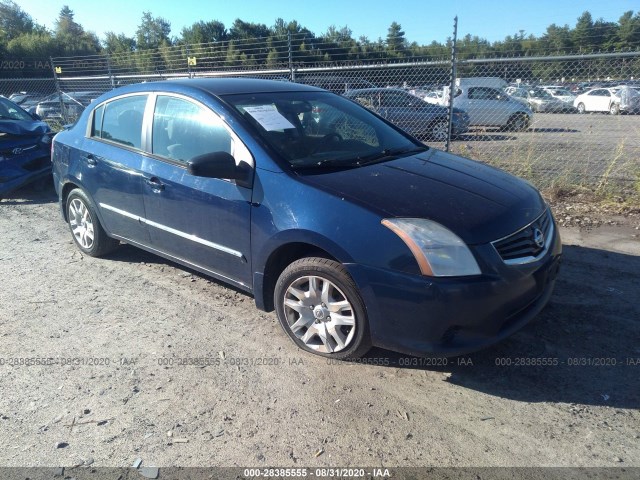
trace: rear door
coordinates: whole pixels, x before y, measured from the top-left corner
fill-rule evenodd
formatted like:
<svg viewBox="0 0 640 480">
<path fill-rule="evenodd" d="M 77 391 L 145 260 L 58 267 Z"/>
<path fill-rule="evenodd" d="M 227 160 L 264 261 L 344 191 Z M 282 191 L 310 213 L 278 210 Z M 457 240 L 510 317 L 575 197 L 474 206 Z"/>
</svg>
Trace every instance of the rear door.
<svg viewBox="0 0 640 480">
<path fill-rule="evenodd" d="M 587 111 L 609 111 L 610 92 L 604 89 L 596 89 L 587 94 Z"/>
<path fill-rule="evenodd" d="M 252 190 L 231 180 L 197 177 L 187 173 L 187 162 L 198 155 L 220 151 L 232 154 L 238 163 L 242 160 L 253 167 L 253 158 L 246 147 L 219 116 L 206 106 L 188 98 L 176 95 L 161 94 L 156 97 L 152 116 L 150 150 L 152 155 L 146 157 L 143 164 L 143 184 L 146 219 L 153 248 L 204 270 L 217 277 L 247 286 L 251 286 L 250 249 L 250 215 Z"/>
<path fill-rule="evenodd" d="M 147 229 L 143 221 L 145 216 L 142 186 L 142 132 L 143 116 L 148 96 L 144 94 L 134 94 L 115 99 L 99 106 L 93 112 L 91 129 L 79 154 L 80 171 L 78 177 L 99 208 L 106 229 L 110 232 L 131 241 L 144 244 L 148 243 Z"/>
</svg>

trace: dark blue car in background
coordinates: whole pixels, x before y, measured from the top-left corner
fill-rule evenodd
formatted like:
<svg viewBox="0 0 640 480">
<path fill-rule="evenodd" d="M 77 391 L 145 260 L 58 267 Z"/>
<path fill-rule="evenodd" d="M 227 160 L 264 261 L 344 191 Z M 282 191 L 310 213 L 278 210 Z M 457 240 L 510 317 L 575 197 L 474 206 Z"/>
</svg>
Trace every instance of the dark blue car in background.
<svg viewBox="0 0 640 480">
<path fill-rule="evenodd" d="M 355 102 L 314 87 L 291 83 L 248 79 L 190 79 L 141 84 L 117 89 L 93 101 L 73 127 L 56 135 L 52 150 L 54 179 L 62 212 L 78 248 L 91 256 L 105 255 L 124 241 L 209 275 L 252 294 L 259 309 L 275 310 L 283 329 L 298 346 L 306 351 L 339 359 L 363 355 L 372 344 L 404 353 L 455 355 L 485 347 L 513 333 L 534 317 L 550 299 L 561 254 L 561 243 L 551 211 L 533 186 L 497 169 L 430 148 Z"/>
<path fill-rule="evenodd" d="M 33 116 L 14 103 L 4 98 L 0 98 L 0 198 L 28 183 L 34 182 L 51 174 L 51 158 L 50 154 L 51 142 L 51 131 L 48 125 L 40 120 L 37 116 Z"/>
</svg>

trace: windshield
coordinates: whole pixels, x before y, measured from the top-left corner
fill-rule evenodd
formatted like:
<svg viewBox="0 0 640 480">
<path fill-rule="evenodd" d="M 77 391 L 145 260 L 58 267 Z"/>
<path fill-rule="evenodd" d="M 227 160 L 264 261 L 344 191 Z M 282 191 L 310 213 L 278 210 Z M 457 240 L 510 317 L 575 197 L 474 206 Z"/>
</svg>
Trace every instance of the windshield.
<svg viewBox="0 0 640 480">
<path fill-rule="evenodd" d="M 294 168 L 352 168 L 384 161 L 425 150 L 425 146 L 396 131 L 367 110 L 344 98 L 327 92 L 279 92 L 271 93 L 228 95 L 224 97 L 255 129 L 261 138 Z"/>
<path fill-rule="evenodd" d="M 529 91 L 529 92 L 532 97 L 539 98 L 551 98 L 551 95 L 546 91 L 539 88 L 535 88 L 530 90 Z"/>
<path fill-rule="evenodd" d="M 31 121 L 35 120 L 26 112 L 21 108 L 14 103 L 4 98 L 0 98 L 0 120 L 8 120 Z"/>
</svg>

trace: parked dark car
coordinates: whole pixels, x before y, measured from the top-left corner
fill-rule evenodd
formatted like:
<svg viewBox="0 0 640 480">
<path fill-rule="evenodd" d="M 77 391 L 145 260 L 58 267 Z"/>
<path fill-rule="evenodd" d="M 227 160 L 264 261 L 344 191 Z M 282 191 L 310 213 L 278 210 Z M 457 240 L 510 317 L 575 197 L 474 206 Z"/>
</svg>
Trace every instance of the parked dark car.
<svg viewBox="0 0 640 480">
<path fill-rule="evenodd" d="M 561 243 L 552 214 L 537 190 L 528 183 L 499 170 L 428 147 L 353 101 L 320 89 L 292 83 L 250 79 L 185 79 L 133 85 L 111 91 L 90 104 L 75 125 L 55 136 L 52 151 L 54 179 L 62 213 L 78 248 L 90 256 L 106 255 L 124 241 L 204 273 L 252 294 L 259 309 L 275 310 L 285 332 L 302 350 L 334 358 L 358 357 L 374 345 L 405 353 L 454 355 L 479 349 L 507 337 L 530 321 L 550 299 L 561 254 Z M 320 134 L 304 123 L 315 122 L 313 113 L 341 117 L 341 122 L 321 122 L 332 125 L 332 131 Z"/>
<path fill-rule="evenodd" d="M 39 93 L 22 91 L 14 93 L 9 96 L 9 100 L 10 100 L 23 108 L 23 109 L 28 110 L 29 107 L 36 104 L 43 99 L 44 95 Z"/>
<path fill-rule="evenodd" d="M 80 92 L 66 92 L 61 94 L 55 93 L 48 96 L 29 108 L 29 112 L 37 114 L 43 119 L 47 120 L 52 119 L 60 119 L 69 122 L 75 121 L 90 102 L 102 93 L 95 91 L 82 91 Z M 60 96 L 62 96 L 63 104 L 65 111 L 63 117 L 60 101 Z"/>
<path fill-rule="evenodd" d="M 448 134 L 448 111 L 446 107 L 429 103 L 414 95 L 399 89 L 385 88 L 351 90 L 343 95 L 346 97 L 352 99 L 386 119 L 407 132 L 417 137 L 427 138 L 437 141 L 446 141 Z M 458 108 L 454 108 L 452 127 L 452 135 L 459 135 L 468 131 L 469 123 L 469 117 L 466 112 Z"/>
<path fill-rule="evenodd" d="M 45 177 L 51 173 L 50 147 L 51 139 L 51 131 L 47 124 L 34 117 L 14 103 L 4 98 L 0 98 L 0 198 L 22 186 Z"/>
</svg>

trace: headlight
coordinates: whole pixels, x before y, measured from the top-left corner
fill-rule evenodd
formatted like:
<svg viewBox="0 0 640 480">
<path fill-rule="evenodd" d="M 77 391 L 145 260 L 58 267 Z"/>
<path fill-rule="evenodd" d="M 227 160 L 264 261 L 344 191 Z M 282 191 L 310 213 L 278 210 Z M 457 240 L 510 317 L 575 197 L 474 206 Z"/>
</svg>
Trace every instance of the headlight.
<svg viewBox="0 0 640 480">
<path fill-rule="evenodd" d="M 466 244 L 456 235 L 444 226 L 430 220 L 413 218 L 393 218 L 382 220 L 382 224 L 389 228 L 403 240 L 414 255 L 423 275 L 440 277 L 478 275 L 481 273 L 479 266 Z"/>
</svg>

